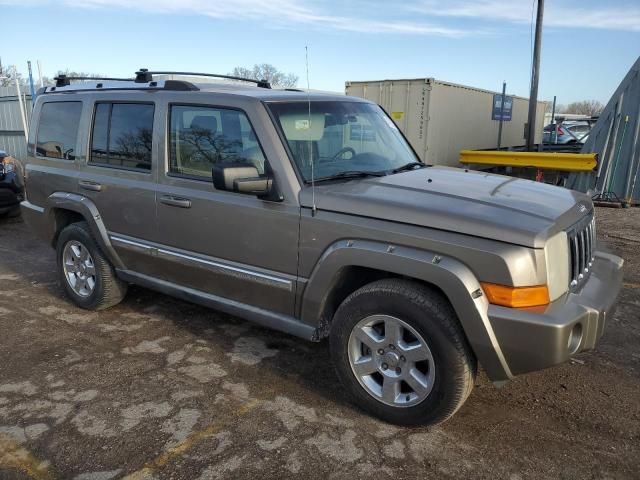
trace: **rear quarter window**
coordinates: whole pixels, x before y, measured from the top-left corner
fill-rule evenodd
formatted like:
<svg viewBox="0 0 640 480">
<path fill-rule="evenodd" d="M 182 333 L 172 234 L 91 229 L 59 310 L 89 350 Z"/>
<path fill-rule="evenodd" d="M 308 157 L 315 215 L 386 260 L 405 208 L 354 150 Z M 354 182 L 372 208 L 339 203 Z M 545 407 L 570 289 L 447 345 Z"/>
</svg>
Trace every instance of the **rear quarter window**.
<svg viewBox="0 0 640 480">
<path fill-rule="evenodd" d="M 82 113 L 82 102 L 52 102 L 44 103 L 41 109 L 37 133 L 36 148 L 36 156 L 61 159 L 74 160 L 76 156 L 76 144 L 81 113 Z"/>
</svg>

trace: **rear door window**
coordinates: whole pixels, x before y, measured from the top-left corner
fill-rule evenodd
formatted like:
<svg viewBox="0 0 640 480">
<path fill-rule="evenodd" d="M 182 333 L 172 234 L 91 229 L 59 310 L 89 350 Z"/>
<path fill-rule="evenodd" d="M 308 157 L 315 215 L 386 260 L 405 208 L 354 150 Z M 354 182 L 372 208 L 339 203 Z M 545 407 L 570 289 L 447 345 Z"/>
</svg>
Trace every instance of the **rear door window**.
<svg viewBox="0 0 640 480">
<path fill-rule="evenodd" d="M 154 105 L 150 104 L 118 103 L 97 103 L 95 109 L 91 145 L 90 163 L 102 166 L 125 169 L 145 171 L 151 171 Z"/>
<path fill-rule="evenodd" d="M 36 156 L 61 159 L 74 160 L 76 156 L 76 144 L 82 108 L 82 102 L 52 102 L 44 103 L 41 109 L 37 134 L 36 147 Z"/>
</svg>

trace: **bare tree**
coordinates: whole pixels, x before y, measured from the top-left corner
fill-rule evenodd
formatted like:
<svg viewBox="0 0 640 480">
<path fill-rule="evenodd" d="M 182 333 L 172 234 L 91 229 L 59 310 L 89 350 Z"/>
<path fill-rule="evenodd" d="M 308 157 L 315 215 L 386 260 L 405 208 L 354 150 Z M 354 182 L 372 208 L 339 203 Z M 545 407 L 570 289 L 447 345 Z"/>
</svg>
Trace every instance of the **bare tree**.
<svg viewBox="0 0 640 480">
<path fill-rule="evenodd" d="M 58 70 L 55 76 L 64 75 L 68 77 L 81 77 L 98 78 L 103 76 L 104 75 L 94 73 L 90 73 L 79 71 L 75 71 L 68 69 L 64 69 L 66 70 Z"/>
<path fill-rule="evenodd" d="M 600 114 L 604 108 L 604 105 L 600 102 L 596 100 L 585 100 L 571 103 L 565 108 L 560 112 L 571 114 L 579 114 L 592 116 Z"/>
<path fill-rule="evenodd" d="M 274 86 L 285 88 L 292 88 L 296 86 L 299 79 L 298 76 L 292 73 L 285 73 L 280 71 L 273 65 L 264 63 L 264 64 L 255 64 L 252 69 L 243 67 L 236 67 L 229 75 L 253 79 L 256 80 L 265 80 L 269 82 Z"/>
<path fill-rule="evenodd" d="M 553 101 L 546 101 L 545 106 L 545 113 L 552 113 L 553 109 Z M 566 106 L 562 104 L 556 104 L 555 109 L 555 113 L 559 113 L 564 111 L 565 109 L 566 111 Z"/>
<path fill-rule="evenodd" d="M 54 77 L 54 78 L 61 75 L 64 75 L 68 77 L 81 77 L 98 78 L 104 76 L 99 74 L 94 73 L 90 73 L 79 71 L 75 71 L 68 69 L 63 70 L 58 70 Z M 54 79 L 44 76 L 43 81 L 44 85 L 52 85 L 55 83 Z"/>
<path fill-rule="evenodd" d="M 24 77 L 17 70 L 14 66 L 3 67 L 0 73 L 0 87 L 11 87 L 15 86 L 16 81 L 16 77 L 19 83 L 21 88 L 25 88 L 27 83 Z"/>
<path fill-rule="evenodd" d="M 556 104 L 556 113 L 566 113 L 567 107 L 566 105 L 562 104 Z"/>
<path fill-rule="evenodd" d="M 15 87 L 15 79 L 17 78 L 22 90 L 28 88 L 28 78 L 20 73 L 15 66 L 3 66 L 0 72 L 0 86 L 4 87 L 7 86 Z M 84 77 L 97 78 L 103 75 L 93 73 L 79 72 L 68 69 L 64 70 L 58 70 L 54 77 L 61 75 L 65 75 L 68 77 Z M 47 86 L 56 84 L 55 83 L 54 79 L 43 75 L 43 84 Z M 34 75 L 34 85 L 39 86 L 39 81 Z"/>
</svg>

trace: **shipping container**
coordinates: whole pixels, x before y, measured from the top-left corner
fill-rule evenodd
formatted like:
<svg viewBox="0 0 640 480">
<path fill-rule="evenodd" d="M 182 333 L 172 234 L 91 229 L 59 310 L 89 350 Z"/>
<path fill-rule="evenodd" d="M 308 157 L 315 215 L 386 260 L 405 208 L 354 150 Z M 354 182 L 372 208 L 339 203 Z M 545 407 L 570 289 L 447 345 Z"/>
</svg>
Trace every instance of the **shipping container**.
<svg viewBox="0 0 640 480">
<path fill-rule="evenodd" d="M 374 101 L 384 108 L 408 139 L 421 159 L 426 163 L 440 165 L 459 166 L 459 151 L 466 149 L 488 149 L 497 148 L 499 121 L 492 119 L 494 111 L 494 96 L 500 93 L 428 78 L 415 79 L 372 81 L 352 81 L 345 84 L 345 94 Z M 523 145 L 528 112 L 528 99 L 511 95 L 506 96 L 512 100 L 510 119 L 503 122 L 501 147 L 510 147 Z M 538 102 L 536 120 L 536 134 L 535 143 L 541 143 L 546 102 Z"/>
</svg>

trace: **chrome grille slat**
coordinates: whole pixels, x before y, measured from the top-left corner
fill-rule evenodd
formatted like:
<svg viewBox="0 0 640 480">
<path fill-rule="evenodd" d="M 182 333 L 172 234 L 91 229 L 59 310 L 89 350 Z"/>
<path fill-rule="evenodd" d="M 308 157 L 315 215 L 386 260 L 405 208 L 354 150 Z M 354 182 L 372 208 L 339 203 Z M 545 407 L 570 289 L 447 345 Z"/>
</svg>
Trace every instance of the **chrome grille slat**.
<svg viewBox="0 0 640 480">
<path fill-rule="evenodd" d="M 591 222 L 592 243 L 592 254 L 591 259 L 592 263 L 594 259 L 594 254 L 597 242 L 596 236 L 596 232 L 595 217 Z"/>
<path fill-rule="evenodd" d="M 570 241 L 571 241 L 571 248 L 572 256 L 571 260 L 572 268 L 572 285 L 577 285 L 577 281 L 579 269 L 578 262 L 578 243 L 576 237 L 572 237 Z"/>
<path fill-rule="evenodd" d="M 579 271 L 578 280 L 582 279 L 584 275 L 585 261 L 586 254 L 584 236 L 584 230 L 579 232 L 578 236 L 579 252 Z"/>
<path fill-rule="evenodd" d="M 587 229 L 585 235 L 586 240 L 587 238 L 587 257 L 585 261 L 586 265 L 586 269 L 587 269 L 585 273 L 588 272 L 591 267 L 591 223 L 590 221 L 588 226 L 587 224 Z"/>
<path fill-rule="evenodd" d="M 570 270 L 571 274 L 570 287 L 574 288 L 581 284 L 586 278 L 592 266 L 594 255 L 596 239 L 595 232 L 595 220 L 591 215 L 580 221 L 569 229 L 567 232 L 569 242 L 570 254 Z"/>
</svg>

